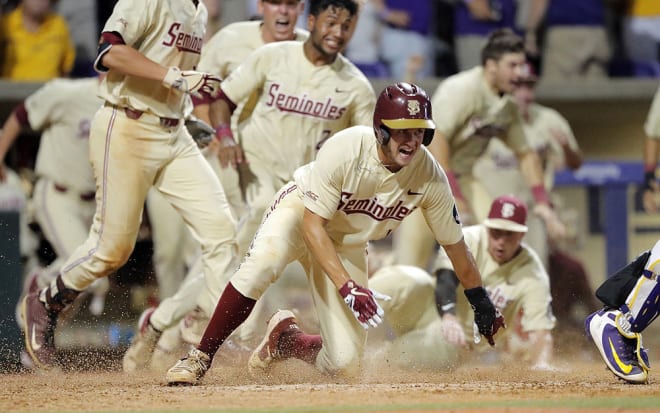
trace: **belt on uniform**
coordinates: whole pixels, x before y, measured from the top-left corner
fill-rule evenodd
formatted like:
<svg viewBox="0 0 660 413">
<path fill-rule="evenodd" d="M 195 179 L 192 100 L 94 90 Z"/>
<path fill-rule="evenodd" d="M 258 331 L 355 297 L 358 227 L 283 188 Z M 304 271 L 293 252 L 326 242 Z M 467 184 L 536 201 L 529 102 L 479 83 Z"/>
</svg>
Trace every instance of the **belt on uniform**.
<svg viewBox="0 0 660 413">
<path fill-rule="evenodd" d="M 135 120 L 139 119 L 145 112 L 143 111 L 130 108 L 126 107 L 122 107 L 115 105 L 111 104 L 107 104 L 107 106 L 124 111 L 125 115 L 130 119 Z M 160 125 L 164 127 L 175 127 L 178 125 L 180 120 L 176 118 L 159 117 Z"/>
<path fill-rule="evenodd" d="M 88 192 L 80 193 L 79 195 L 80 199 L 84 201 L 91 201 L 95 199 L 95 192 L 91 191 L 92 192 Z M 59 192 L 64 193 L 68 192 L 69 188 L 66 187 L 55 183 L 53 185 L 55 190 Z"/>
</svg>

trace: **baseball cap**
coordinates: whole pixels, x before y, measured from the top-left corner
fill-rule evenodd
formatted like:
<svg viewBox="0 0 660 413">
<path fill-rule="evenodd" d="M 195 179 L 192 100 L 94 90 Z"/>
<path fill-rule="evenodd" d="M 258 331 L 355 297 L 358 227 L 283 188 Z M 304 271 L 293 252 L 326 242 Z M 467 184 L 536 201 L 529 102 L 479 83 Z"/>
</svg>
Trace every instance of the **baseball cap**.
<svg viewBox="0 0 660 413">
<path fill-rule="evenodd" d="M 527 216 L 527 207 L 521 200 L 511 195 L 505 195 L 499 197 L 494 200 L 489 211 L 488 218 L 484 220 L 484 225 L 489 228 L 497 229 L 515 232 L 527 232 L 526 220 Z"/>
</svg>

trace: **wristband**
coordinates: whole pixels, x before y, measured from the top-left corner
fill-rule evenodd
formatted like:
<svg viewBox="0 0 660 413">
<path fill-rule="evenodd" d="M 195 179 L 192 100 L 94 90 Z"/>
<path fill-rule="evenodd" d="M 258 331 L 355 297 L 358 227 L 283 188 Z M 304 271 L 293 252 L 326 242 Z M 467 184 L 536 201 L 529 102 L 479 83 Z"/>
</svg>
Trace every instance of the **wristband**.
<svg viewBox="0 0 660 413">
<path fill-rule="evenodd" d="M 233 131 L 232 133 L 231 126 L 227 123 L 222 123 L 215 127 L 215 134 L 216 138 L 218 141 L 222 141 L 225 139 L 230 139 L 231 141 L 235 141 L 233 135 Z"/>
<path fill-rule="evenodd" d="M 531 190 L 536 203 L 539 204 L 545 204 L 550 205 L 550 201 L 547 192 L 545 188 L 542 184 L 539 184 L 532 187 Z"/>
</svg>

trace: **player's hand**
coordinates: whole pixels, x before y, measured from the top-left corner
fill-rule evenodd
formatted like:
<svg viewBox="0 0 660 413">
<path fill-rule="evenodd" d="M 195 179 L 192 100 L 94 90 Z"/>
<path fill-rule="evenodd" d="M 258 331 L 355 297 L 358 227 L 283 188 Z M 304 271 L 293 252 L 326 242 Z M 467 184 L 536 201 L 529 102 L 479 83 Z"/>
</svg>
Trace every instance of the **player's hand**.
<svg viewBox="0 0 660 413">
<path fill-rule="evenodd" d="M 340 294 L 351 311 L 363 328 L 367 329 L 371 326 L 376 327 L 383 321 L 384 311 L 376 300 L 390 301 L 391 297 L 377 292 L 361 286 L 350 279 L 338 290 Z"/>
<path fill-rule="evenodd" d="M 174 89 L 184 93 L 188 93 L 202 99 L 213 99 L 217 97 L 220 91 L 220 86 L 222 79 L 217 76 L 207 73 L 187 70 L 183 71 L 176 67 L 170 67 L 162 83 L 168 88 Z"/>
<path fill-rule="evenodd" d="M 499 311 L 494 306 L 487 294 L 486 290 L 482 287 L 477 287 L 464 290 L 464 293 L 472 307 L 474 314 L 475 324 L 479 334 L 483 335 L 491 346 L 495 345 L 493 337 L 500 328 L 506 328 L 505 320 Z M 478 336 L 475 336 L 475 342 L 478 342 Z"/>
<path fill-rule="evenodd" d="M 456 316 L 450 313 L 446 313 L 442 316 L 441 331 L 442 335 L 446 341 L 452 344 L 459 346 L 464 346 L 467 341 L 463 329 L 460 324 Z"/>
<path fill-rule="evenodd" d="M 242 148 L 237 143 L 234 138 L 230 125 L 225 123 L 218 125 L 215 129 L 216 137 L 219 142 L 218 157 L 220 163 L 223 168 L 225 168 L 230 165 L 237 169 L 238 164 L 243 163 L 244 159 Z"/>
<path fill-rule="evenodd" d="M 643 207 L 646 213 L 655 213 L 657 209 L 656 197 L 660 194 L 660 188 L 656 180 L 655 171 L 646 172 L 644 176 L 642 199 Z"/>
<path fill-rule="evenodd" d="M 534 208 L 534 213 L 542 218 L 546 226 L 549 235 L 553 240 L 557 240 L 561 239 L 565 237 L 567 232 L 566 228 L 554 211 L 549 205 L 545 204 L 537 204 Z"/>
</svg>

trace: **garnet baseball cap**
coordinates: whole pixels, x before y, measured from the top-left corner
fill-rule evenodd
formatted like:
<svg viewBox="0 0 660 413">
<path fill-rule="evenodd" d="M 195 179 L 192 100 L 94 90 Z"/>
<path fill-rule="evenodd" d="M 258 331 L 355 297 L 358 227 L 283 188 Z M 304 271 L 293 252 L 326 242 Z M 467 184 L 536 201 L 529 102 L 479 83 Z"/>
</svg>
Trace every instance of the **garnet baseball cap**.
<svg viewBox="0 0 660 413">
<path fill-rule="evenodd" d="M 527 216 L 527 207 L 521 200 L 511 195 L 505 195 L 499 197 L 494 200 L 489 211 L 488 218 L 484 220 L 484 225 L 489 228 L 497 229 L 515 232 L 527 232 L 526 220 Z"/>
</svg>

